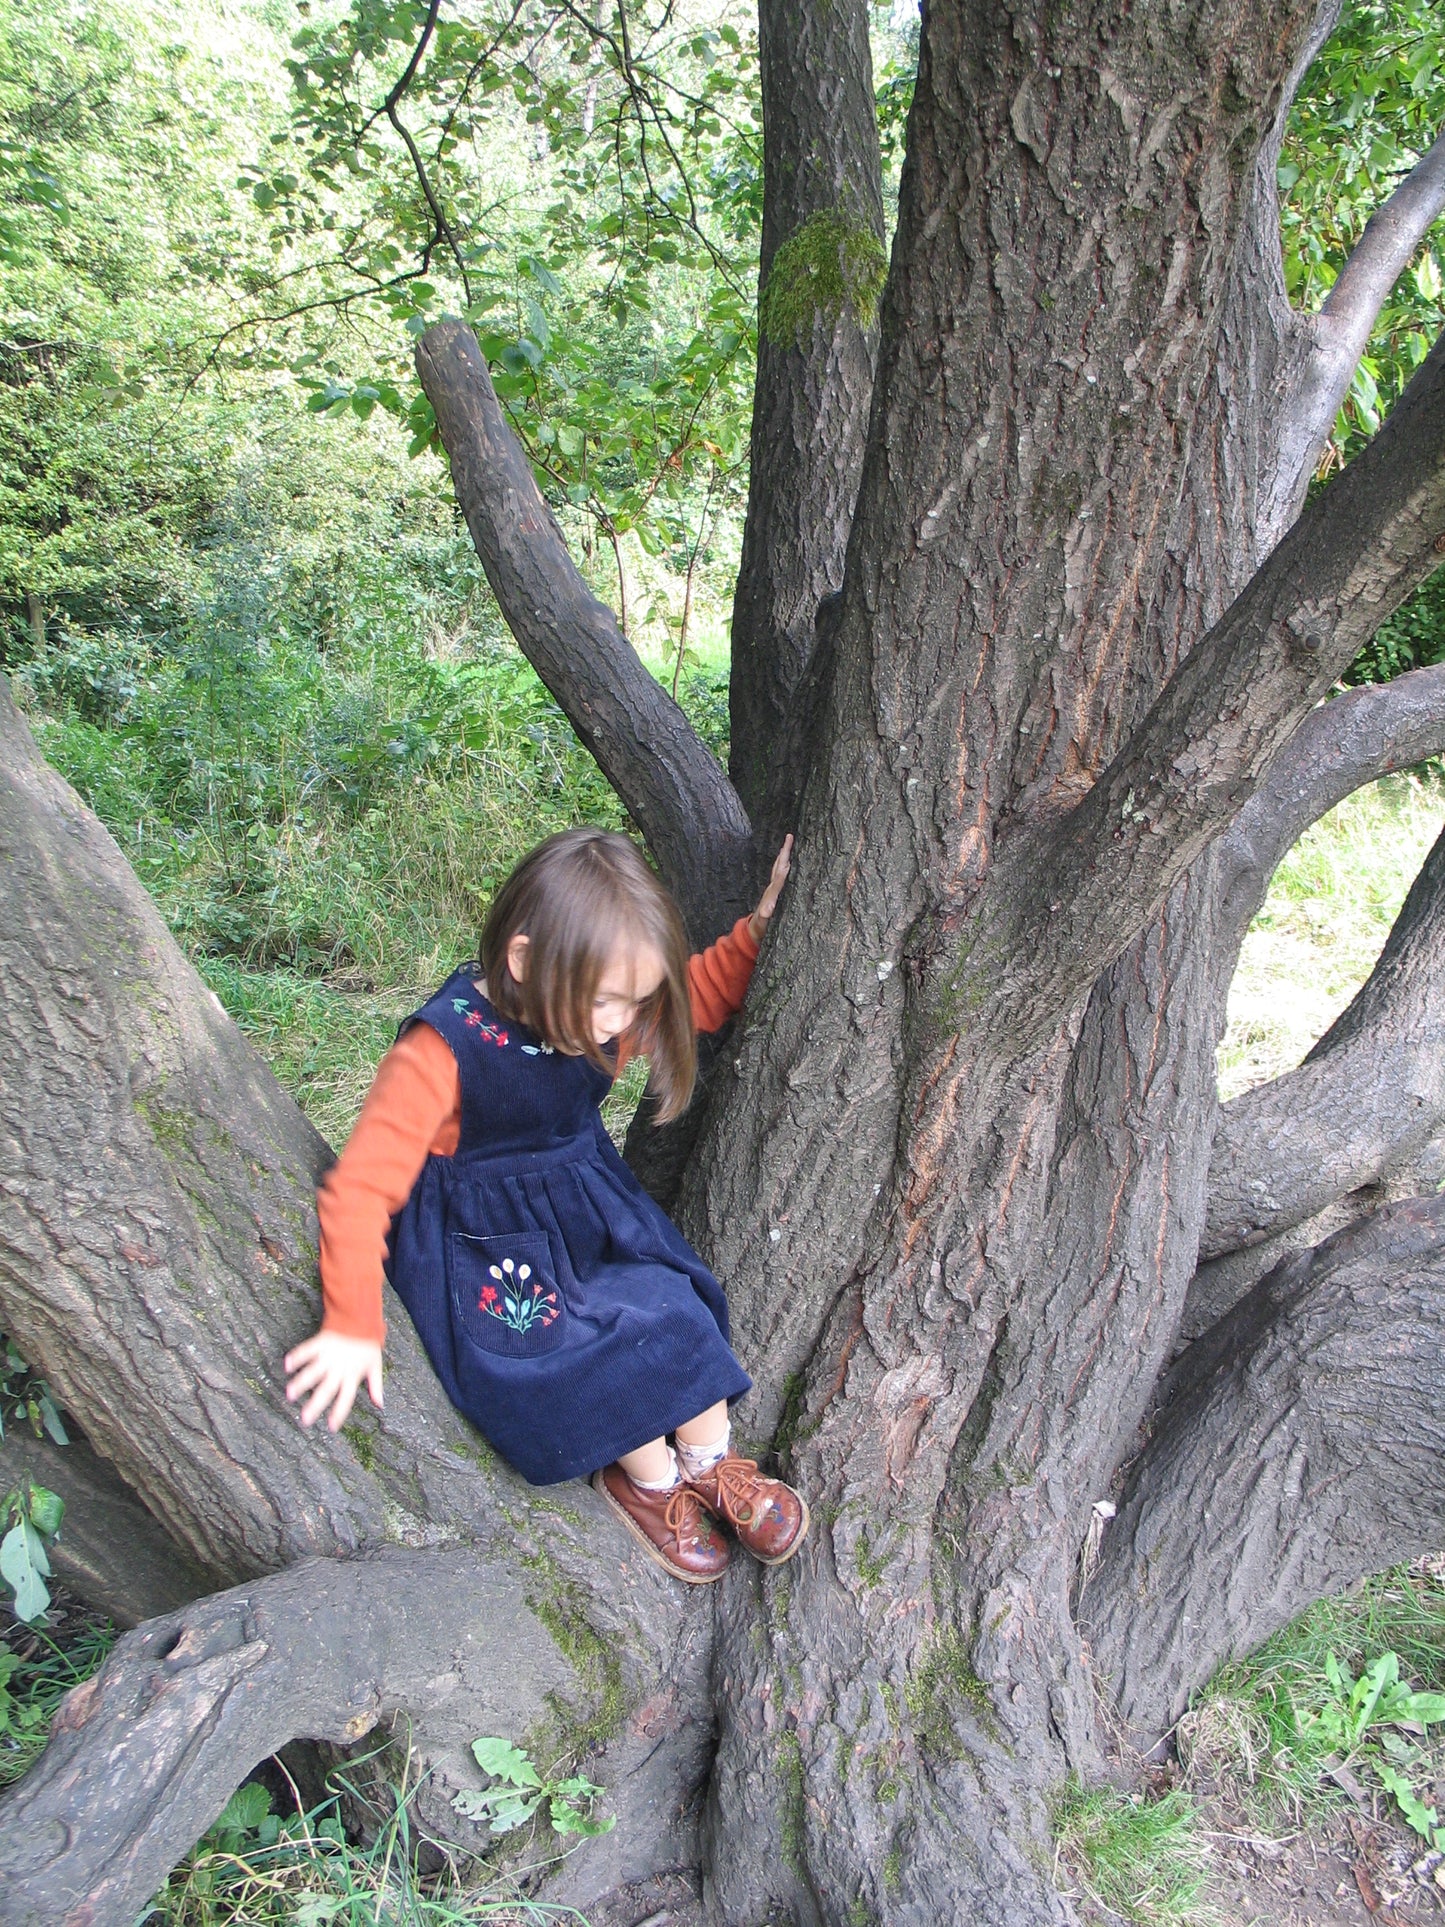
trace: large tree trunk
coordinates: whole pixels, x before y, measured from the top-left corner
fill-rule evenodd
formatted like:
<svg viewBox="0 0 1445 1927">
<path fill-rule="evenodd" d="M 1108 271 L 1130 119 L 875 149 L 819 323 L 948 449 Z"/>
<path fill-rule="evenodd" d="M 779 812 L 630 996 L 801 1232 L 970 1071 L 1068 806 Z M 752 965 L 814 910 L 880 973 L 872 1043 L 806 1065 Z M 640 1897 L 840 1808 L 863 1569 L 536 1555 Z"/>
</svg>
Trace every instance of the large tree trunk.
<svg viewBox="0 0 1445 1927">
<path fill-rule="evenodd" d="M 1419 1117 L 1380 1099 L 1324 1186 L 1302 1184 L 1273 1125 L 1247 1151 L 1276 1206 L 1254 1211 L 1231 1176 L 1237 1132 L 1321 1077 L 1376 1075 L 1360 1026 L 1394 1025 L 1426 1110 L 1445 921 L 1433 862 L 1355 1015 L 1305 1070 L 1229 1117 L 1217 1155 L 1213 1054 L 1239 941 L 1283 848 L 1353 784 L 1445 743 L 1438 673 L 1317 707 L 1362 641 L 1445 551 L 1445 344 L 1367 451 L 1289 527 L 1350 370 L 1346 353 L 1445 190 L 1428 156 L 1321 323 L 1289 312 L 1279 268 L 1274 166 L 1289 93 L 1337 10 L 1335 0 L 1211 0 L 1168 36 L 1148 9 L 941 0 L 928 11 L 866 449 L 841 595 L 827 604 L 825 660 L 800 623 L 833 569 L 849 484 L 839 462 L 822 547 L 803 567 L 774 554 L 739 674 L 757 740 L 799 759 L 798 869 L 708 1101 L 680 1212 L 731 1289 L 738 1342 L 758 1383 L 738 1427 L 784 1453 L 816 1524 L 797 1561 L 685 1599 L 620 1546 L 586 1492 L 532 1501 L 444 1405 L 399 1317 L 384 1421 L 301 1442 L 262 1372 L 312 1315 L 310 1186 L 325 1152 L 198 988 L 104 836 L 36 761 L 6 713 L 7 833 L 22 885 L 2 952 L 10 1170 L 0 1297 L 9 1326 L 186 1552 L 229 1580 L 390 1543 L 485 1564 L 510 1651 L 530 1653 L 508 1730 L 546 1734 L 543 1689 L 565 1679 L 549 1746 L 596 1742 L 622 1824 L 566 1871 L 570 1897 L 699 1852 L 719 1922 L 1047 1923 L 1066 1915 L 1045 1874 L 1049 1789 L 1098 1765 L 1097 1693 L 1153 1732 L 1210 1667 L 1321 1589 L 1415 1547 L 1426 1512 L 1401 1497 L 1439 1441 L 1421 1383 L 1439 1339 L 1439 1211 L 1406 1203 L 1220 1297 L 1195 1262 L 1294 1232 L 1420 1150 Z M 459 329 L 426 338 L 454 474 L 502 601 L 624 796 L 651 811 L 664 869 L 742 876 L 743 804 L 650 693 L 598 707 L 596 663 L 561 648 L 537 605 L 573 616 L 626 669 L 511 458 Z M 126 1744 L 125 1698 L 166 1662 L 143 1627 L 106 1683 L 76 1708 L 26 1811 L 48 1819 Z M 314 1701 L 292 1692 L 232 1602 L 183 1615 L 183 1655 L 237 1624 L 214 1693 L 243 1671 L 290 1711 L 247 1725 L 244 1752 L 300 1723 L 334 1734 L 349 1705 L 335 1667 Z M 363 1667 L 369 1707 L 410 1711 L 444 1796 L 467 1771 L 460 1737 L 504 1716 L 478 1686 L 433 1702 L 386 1654 L 385 1613 Z M 161 1809 L 204 1822 L 225 1777 L 199 1759 L 190 1781 L 157 1727 L 158 1799 L 90 1809 L 93 1866 L 128 1812 L 156 1867 Z M 1331 1428 L 1366 1426 L 1388 1403 L 1392 1425 L 1339 1489 L 1381 1501 L 1369 1538 L 1294 1516 L 1338 1470 Z M 1077 1622 L 1078 1560 L 1092 1507 L 1139 1444 L 1143 1452 Z M 1336 1380 L 1388 1314 L 1391 1269 L 1409 1297 L 1408 1339 L 1340 1401 Z M 845 94 L 863 84 L 851 28 L 817 12 L 798 46 L 847 45 Z M 456 1586 L 437 1580 L 445 1650 L 472 1638 Z M 702 1842 L 676 1816 L 700 1779 L 716 1721 Z M 204 1703 L 191 1679 L 161 1692 L 179 1733 Z M 751 739 L 736 764 L 751 807 L 772 808 Z M 336 1612 L 375 1581 L 371 1558 L 338 1569 Z M 1218 1480 L 1220 1511 L 1185 1558 L 1197 1497 Z M 26 1879 L 46 1894 L 67 1877 L 60 1844 Z M 19 1816 L 0 1826 L 0 1855 L 31 1853 Z M 1281 1444 L 1270 1485 L 1249 1482 L 1266 1437 Z M 1170 1366 L 1193 1304 L 1207 1330 Z M 659 771 L 640 751 L 664 724 Z"/>
</svg>

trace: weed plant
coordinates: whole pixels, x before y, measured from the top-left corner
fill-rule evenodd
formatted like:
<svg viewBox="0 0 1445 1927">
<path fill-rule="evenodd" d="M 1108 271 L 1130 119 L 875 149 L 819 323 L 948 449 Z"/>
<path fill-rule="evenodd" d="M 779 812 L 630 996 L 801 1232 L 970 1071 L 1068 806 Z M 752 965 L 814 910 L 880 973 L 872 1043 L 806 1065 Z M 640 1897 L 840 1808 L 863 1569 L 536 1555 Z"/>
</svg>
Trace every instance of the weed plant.
<svg viewBox="0 0 1445 1927">
<path fill-rule="evenodd" d="M 375 1815 L 374 1837 L 366 1847 L 349 1841 L 339 1815 L 340 1799 L 364 1800 L 356 1785 L 337 1775 L 326 1799 L 307 1811 L 298 1795 L 291 1815 L 276 1815 L 267 1788 L 252 1782 L 239 1789 L 211 1829 L 175 1870 L 136 1927 L 325 1927 L 456 1927 L 485 1922 L 497 1927 L 586 1927 L 585 1918 L 572 1909 L 526 1900 L 512 1880 L 490 1879 L 485 1891 L 467 1880 L 461 1867 L 446 1856 L 440 1872 L 421 1874 L 410 1825 L 408 1793 L 396 1788 L 390 1812 Z"/>
<path fill-rule="evenodd" d="M 1379 1766 L 1431 1797 L 1445 1791 L 1445 1725 L 1435 1723 L 1421 1697 L 1445 1695 L 1445 1561 L 1430 1561 L 1368 1579 L 1345 1594 L 1319 1603 L 1245 1660 L 1221 1668 L 1179 1727 L 1180 1750 L 1194 1781 L 1213 1779 L 1242 1803 L 1262 1828 L 1305 1824 L 1354 1798 L 1360 1787 L 1382 1812 L 1390 1806 Z M 1383 1683 L 1386 1690 L 1372 1701 L 1372 1687 Z M 1392 1674 L 1402 1685 L 1390 1691 Z"/>
</svg>

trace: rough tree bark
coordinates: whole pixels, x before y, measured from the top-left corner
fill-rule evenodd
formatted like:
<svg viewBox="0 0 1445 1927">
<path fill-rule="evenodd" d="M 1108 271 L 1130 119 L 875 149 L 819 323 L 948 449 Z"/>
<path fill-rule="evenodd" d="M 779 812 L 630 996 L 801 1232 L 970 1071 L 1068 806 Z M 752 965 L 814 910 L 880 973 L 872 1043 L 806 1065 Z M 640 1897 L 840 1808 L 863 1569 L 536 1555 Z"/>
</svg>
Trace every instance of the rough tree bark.
<svg viewBox="0 0 1445 1927">
<path fill-rule="evenodd" d="M 839 589 L 863 456 L 877 331 L 846 304 L 820 309 L 792 339 L 760 327 L 748 505 L 732 619 L 731 775 L 767 851 L 791 827 L 801 785 L 796 696 L 813 660 L 819 606 Z M 764 217 L 760 248 L 760 287 L 766 290 L 780 247 L 804 245 L 809 221 L 871 238 L 881 257 L 884 229 L 879 148 L 866 9 L 856 4 L 816 7 L 789 0 L 761 0 L 758 19 L 764 155 Z"/>
<path fill-rule="evenodd" d="M 1295 315 L 1284 301 L 1273 168 L 1291 91 L 1337 11 L 1336 0 L 1207 0 L 1166 32 L 1155 9 L 940 0 L 928 9 L 865 453 L 825 675 L 777 669 L 802 770 L 797 870 L 707 1107 L 680 1211 L 731 1289 L 738 1340 L 758 1383 L 738 1422 L 809 1490 L 816 1527 L 795 1563 L 771 1573 L 741 1564 L 709 1598 L 681 1600 L 610 1538 L 584 1490 L 552 1513 L 476 1452 L 396 1320 L 386 1424 L 301 1445 L 259 1368 L 305 1325 L 313 1233 L 305 1192 L 324 1153 L 206 1001 L 99 833 L 4 725 L 19 910 L 3 941 L 8 1201 L 0 1305 L 22 1345 L 82 1413 L 96 1443 L 198 1559 L 241 1582 L 308 1556 L 455 1538 L 503 1589 L 509 1642 L 564 1672 L 572 1744 L 589 1734 L 622 1824 L 569 1874 L 573 1897 L 699 1851 L 719 1922 L 1045 1923 L 1066 1917 L 1044 1874 L 1050 1790 L 1098 1767 L 1097 1693 L 1155 1732 L 1209 1670 L 1311 1595 L 1419 1543 L 1401 1496 L 1440 1440 L 1421 1381 L 1440 1340 L 1439 1206 L 1407 1202 L 1280 1266 L 1172 1364 L 1209 1214 L 1215 1046 L 1240 937 L 1287 840 L 1357 781 L 1444 744 L 1438 674 L 1316 707 L 1367 634 L 1445 554 L 1445 345 L 1438 345 L 1371 448 L 1290 524 L 1350 371 L 1342 331 L 1364 328 L 1444 189 L 1437 152 L 1423 159 L 1326 318 Z M 478 536 L 509 618 L 585 710 L 595 678 L 526 612 L 527 538 L 552 541 L 487 424 L 479 380 L 441 421 Z M 113 1675 L 76 1709 L 23 1827 L 0 1818 L 0 1857 L 51 1842 L 25 1879 L 62 1881 L 67 1776 L 108 1771 L 125 1729 L 109 1720 L 158 1653 L 142 1627 Z M 1357 1014 L 1436 1022 L 1420 972 L 1440 950 L 1432 868 Z M 674 733 L 657 840 L 746 819 Z M 454 1785 L 457 1731 L 485 1699 L 451 1694 L 452 1729 L 368 1646 L 368 1706 L 408 1709 Z M 1151 1435 L 1080 1608 L 1077 1560 L 1090 1514 L 1149 1419 Z M 619 704 L 591 739 L 629 805 L 648 725 Z M 203 1824 L 218 1788 L 198 1764 L 168 1779 L 154 1806 Z M 1330 1428 L 1365 1427 L 1388 1408 L 1375 1449 L 1341 1464 Z M 700 1846 L 675 1810 L 707 1775 Z M 1246 1239 L 1266 1229 L 1220 1195 L 1215 1215 Z M 1398 1352 L 1373 1338 L 1393 1306 L 1409 1311 Z M 353 1559 L 333 1570 L 359 1601 L 374 1567 Z M 468 1638 L 465 1600 L 438 1583 L 438 1608 Z M 184 1652 L 203 1649 L 222 1606 L 202 1605 Z M 546 608 L 572 608 L 555 544 Z M 123 1828 L 114 1802 L 95 1807 L 92 1836 Z M 510 1716 L 517 1732 L 544 1716 L 537 1696 Z M 345 1705 L 296 1715 L 333 1732 Z M 75 1180 L 73 1144 L 105 1143 Z M 213 1705 L 243 1661 L 222 1654 Z M 1206 1530 L 1198 1494 L 1223 1495 Z"/>
</svg>

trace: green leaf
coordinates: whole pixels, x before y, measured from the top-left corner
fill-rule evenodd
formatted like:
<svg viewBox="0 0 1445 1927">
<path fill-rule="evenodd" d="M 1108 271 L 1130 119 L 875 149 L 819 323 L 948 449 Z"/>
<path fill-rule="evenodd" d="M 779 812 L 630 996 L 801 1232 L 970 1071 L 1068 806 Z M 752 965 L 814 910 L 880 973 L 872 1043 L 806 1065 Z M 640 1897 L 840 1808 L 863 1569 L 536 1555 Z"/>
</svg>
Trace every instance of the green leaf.
<svg viewBox="0 0 1445 1927">
<path fill-rule="evenodd" d="M 64 1511 L 64 1501 L 59 1495 L 48 1489 L 37 1485 L 30 1485 L 28 1510 L 30 1522 L 40 1534 L 49 1539 L 54 1539 L 59 1532 Z"/>
<path fill-rule="evenodd" d="M 616 1816 L 599 1819 L 592 1818 L 554 1794 L 550 1804 L 550 1816 L 553 1829 L 561 1835 L 572 1834 L 587 1837 L 595 1837 L 610 1831 L 616 1826 Z"/>
<path fill-rule="evenodd" d="M 48 1392 L 41 1395 L 40 1403 L 41 1418 L 46 1432 L 56 1445 L 67 1445 L 69 1440 L 58 1409 Z M 0 1430 L 1 1437 L 4 1430 Z"/>
<path fill-rule="evenodd" d="M 251 1783 L 240 1787 L 231 1797 L 215 1823 L 216 1828 L 245 1834 L 254 1833 L 271 1813 L 271 1796 L 263 1786 Z"/>
<path fill-rule="evenodd" d="M 478 1764 L 484 1771 L 517 1787 L 536 1788 L 543 1784 L 535 1767 L 525 1752 L 503 1738 L 495 1737 L 483 1737 L 473 1741 L 472 1750 Z"/>
<path fill-rule="evenodd" d="M 28 1520 L 22 1520 L 11 1529 L 0 1543 L 0 1574 L 13 1589 L 15 1617 L 25 1623 L 31 1623 L 44 1612 L 49 1603 L 49 1593 L 42 1580 L 50 1572 L 43 1544 Z"/>
</svg>

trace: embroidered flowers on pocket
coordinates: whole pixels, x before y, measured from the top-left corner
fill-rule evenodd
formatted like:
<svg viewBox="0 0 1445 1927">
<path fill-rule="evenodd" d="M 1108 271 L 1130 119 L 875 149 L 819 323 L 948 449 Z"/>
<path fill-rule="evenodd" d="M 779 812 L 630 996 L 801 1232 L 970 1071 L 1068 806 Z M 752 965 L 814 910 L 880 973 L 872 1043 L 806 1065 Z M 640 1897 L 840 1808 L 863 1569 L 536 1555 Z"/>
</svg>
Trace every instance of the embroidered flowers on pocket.
<svg viewBox="0 0 1445 1927">
<path fill-rule="evenodd" d="M 525 1263 L 516 1266 L 511 1258 L 505 1258 L 498 1264 L 491 1264 L 488 1269 L 491 1281 L 481 1288 L 478 1309 L 502 1321 L 509 1329 L 522 1334 L 537 1325 L 544 1329 L 558 1317 L 556 1291 L 544 1291 L 542 1281 L 534 1278 L 531 1266 Z"/>
</svg>

